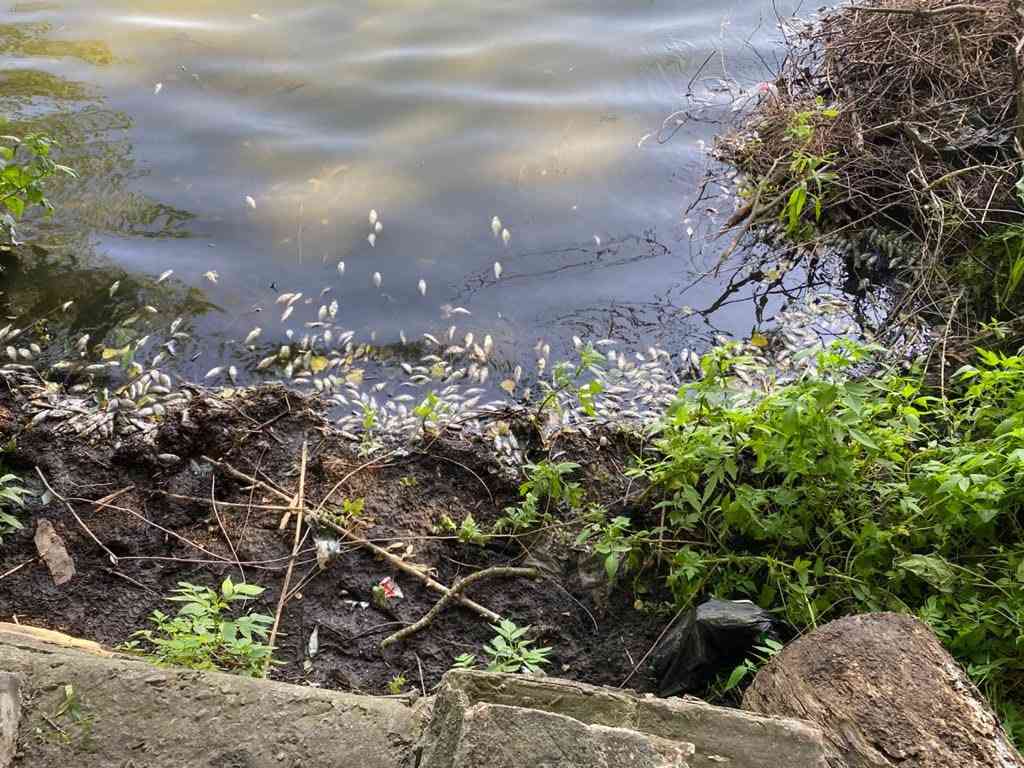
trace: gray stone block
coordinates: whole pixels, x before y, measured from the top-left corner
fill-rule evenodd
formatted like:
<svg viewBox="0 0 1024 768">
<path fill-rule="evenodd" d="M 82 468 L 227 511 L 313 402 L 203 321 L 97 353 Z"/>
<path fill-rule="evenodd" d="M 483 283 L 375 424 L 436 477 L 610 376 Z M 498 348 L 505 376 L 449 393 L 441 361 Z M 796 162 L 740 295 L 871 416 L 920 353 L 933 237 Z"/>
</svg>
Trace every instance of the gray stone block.
<svg viewBox="0 0 1024 768">
<path fill-rule="evenodd" d="M 9 768 L 12 764 L 17 748 L 17 741 L 21 712 L 21 703 L 20 682 L 18 676 L 8 672 L 0 672 L 0 768 Z"/>
<path fill-rule="evenodd" d="M 478 741 L 471 731 L 480 723 L 491 724 L 467 715 L 479 704 L 503 706 L 508 721 L 519 717 L 512 708 L 530 709 L 571 718 L 584 725 L 631 731 L 652 740 L 672 742 L 689 751 L 685 763 L 692 768 L 825 768 L 822 733 L 818 728 L 800 721 L 756 716 L 737 710 L 715 707 L 693 699 L 659 699 L 563 680 L 492 674 L 455 669 L 445 676 L 434 705 L 434 714 L 423 740 L 421 768 L 457 768 L 462 740 Z M 520 764 L 533 767 L 537 762 L 528 760 Z M 569 762 L 552 765 L 577 765 Z"/>
<path fill-rule="evenodd" d="M 16 634 L 0 632 L 0 670 L 20 676 L 24 701 L 15 768 L 304 768 L 402 768 L 409 765 L 420 728 L 418 710 L 398 700 L 348 694 L 225 674 L 156 667 L 139 660 L 118 656 L 98 656 L 81 650 L 43 643 Z M 66 697 L 65 685 L 71 685 L 77 700 L 77 716 L 57 715 Z"/>
<path fill-rule="evenodd" d="M 464 712 L 461 735 L 450 763 L 453 768 L 627 768 L 688 768 L 687 758 L 695 752 L 693 744 L 673 741 L 639 733 L 630 729 L 586 724 L 568 716 L 502 705 L 480 703 L 472 706 Z"/>
</svg>

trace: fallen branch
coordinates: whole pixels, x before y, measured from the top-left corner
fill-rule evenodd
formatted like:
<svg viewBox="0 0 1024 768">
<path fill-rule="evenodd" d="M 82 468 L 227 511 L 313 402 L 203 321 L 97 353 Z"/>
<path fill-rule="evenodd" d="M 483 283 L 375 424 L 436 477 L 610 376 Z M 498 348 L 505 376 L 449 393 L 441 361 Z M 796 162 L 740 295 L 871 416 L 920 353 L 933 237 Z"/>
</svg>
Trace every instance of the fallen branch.
<svg viewBox="0 0 1024 768">
<path fill-rule="evenodd" d="M 238 480 L 246 482 L 253 486 L 259 487 L 283 500 L 288 506 L 286 509 L 293 507 L 293 497 L 290 496 L 269 484 L 254 477 L 244 473 L 238 470 L 226 462 L 219 461 L 204 455 L 202 459 L 212 465 Z"/>
<path fill-rule="evenodd" d="M 330 528 L 349 541 L 369 551 L 390 564 L 395 568 L 419 580 L 429 589 L 442 595 L 448 594 L 451 590 L 422 571 L 389 552 L 353 534 L 341 526 L 314 513 L 309 513 L 308 517 L 319 525 Z M 457 596 L 458 601 L 464 606 L 480 615 L 489 621 L 496 622 L 502 618 L 496 613 L 463 596 Z"/>
<path fill-rule="evenodd" d="M 536 578 L 540 572 L 534 568 L 510 567 L 498 566 L 475 572 L 456 582 L 421 619 L 385 638 L 380 645 L 382 649 L 404 640 L 428 627 L 447 605 L 458 598 L 463 591 L 474 583 L 493 577 L 502 576 Z"/>
<path fill-rule="evenodd" d="M 330 528 L 352 543 L 371 552 L 397 569 L 421 581 L 428 589 L 443 595 L 450 591 L 447 587 L 433 579 L 427 574 L 384 549 L 352 533 L 341 526 L 322 516 L 319 511 L 305 510 L 306 518 L 322 526 Z M 294 500 L 277 489 L 233 467 L 225 462 L 221 462 L 203 455 L 203 460 L 221 469 L 234 478 L 262 488 L 268 492 L 281 498 L 291 504 Z M 500 621 L 501 617 L 493 611 L 463 596 L 458 596 L 459 603 L 492 622 Z M 339 483 L 332 492 L 340 485 Z"/>
<path fill-rule="evenodd" d="M 308 454 L 308 442 L 303 440 L 300 468 L 300 472 L 298 489 L 293 501 L 293 505 L 296 511 L 296 524 L 292 552 L 286 572 L 268 642 L 272 654 L 274 649 L 280 621 L 288 595 L 290 582 L 299 550 L 305 500 L 305 485 Z M 268 657 L 263 673 L 263 677 L 267 677 L 270 667 L 270 657 Z"/>
<path fill-rule="evenodd" d="M 932 9 L 920 8 L 885 7 L 869 6 L 848 6 L 844 10 L 868 13 L 924 16 L 926 17 L 958 12 L 984 14 L 988 12 L 988 8 L 965 4 L 956 4 Z"/>
</svg>

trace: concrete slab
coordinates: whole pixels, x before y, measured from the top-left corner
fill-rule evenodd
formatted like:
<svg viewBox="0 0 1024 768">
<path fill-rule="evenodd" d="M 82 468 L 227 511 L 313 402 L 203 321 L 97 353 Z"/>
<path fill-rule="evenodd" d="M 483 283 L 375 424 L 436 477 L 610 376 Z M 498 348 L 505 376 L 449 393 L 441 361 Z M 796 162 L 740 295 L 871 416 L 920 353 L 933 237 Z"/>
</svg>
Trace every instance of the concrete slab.
<svg viewBox="0 0 1024 768">
<path fill-rule="evenodd" d="M 418 709 L 398 700 L 356 695 L 223 674 L 157 667 L 129 657 L 95 655 L 83 650 L 49 644 L 23 634 L 0 634 L 0 671 L 21 678 L 23 706 L 15 768 L 291 768 L 400 768 L 411 764 L 412 750 L 420 731 Z M 75 705 L 64 707 L 68 699 L 68 685 Z"/>
</svg>

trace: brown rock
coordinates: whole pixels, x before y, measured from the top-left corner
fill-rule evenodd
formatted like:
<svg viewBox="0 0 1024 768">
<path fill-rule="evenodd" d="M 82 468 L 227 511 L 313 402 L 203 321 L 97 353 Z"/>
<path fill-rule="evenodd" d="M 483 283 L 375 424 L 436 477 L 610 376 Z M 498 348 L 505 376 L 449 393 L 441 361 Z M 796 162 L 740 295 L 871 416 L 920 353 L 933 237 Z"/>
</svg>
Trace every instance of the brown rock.
<svg viewBox="0 0 1024 768">
<path fill-rule="evenodd" d="M 47 566 L 55 585 L 60 586 L 71 580 L 76 574 L 74 562 L 68 552 L 62 539 L 56 532 L 51 522 L 46 519 L 40 519 L 37 524 L 34 540 L 38 553 Z"/>
<path fill-rule="evenodd" d="M 818 724 L 825 733 L 827 763 L 833 768 L 1022 768 L 1024 761 L 1007 739 L 995 716 L 969 680 L 928 627 L 913 617 L 886 612 L 842 618 L 812 631 L 786 648 L 755 677 L 742 702 L 745 709 L 767 715 L 794 717 Z"/>
</svg>

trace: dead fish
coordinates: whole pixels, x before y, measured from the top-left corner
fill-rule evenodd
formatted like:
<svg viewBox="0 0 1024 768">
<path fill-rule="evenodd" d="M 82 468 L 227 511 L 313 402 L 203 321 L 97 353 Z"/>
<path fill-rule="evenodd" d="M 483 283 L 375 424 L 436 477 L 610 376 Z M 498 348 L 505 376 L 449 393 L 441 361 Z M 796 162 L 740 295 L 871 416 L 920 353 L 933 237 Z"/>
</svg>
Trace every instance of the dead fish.
<svg viewBox="0 0 1024 768">
<path fill-rule="evenodd" d="M 501 237 L 503 242 L 505 246 L 508 246 L 510 241 L 511 235 L 509 230 L 506 228 L 502 230 Z"/>
<path fill-rule="evenodd" d="M 75 302 L 72 300 L 66 302 L 61 305 L 61 308 L 63 312 L 67 312 L 73 304 Z"/>
<path fill-rule="evenodd" d="M 219 277 L 218 271 L 211 270 L 204 273 L 203 276 L 209 281 L 214 284 L 217 284 Z"/>
<path fill-rule="evenodd" d="M 208 379 L 213 378 L 219 376 L 223 373 L 224 369 L 221 365 L 210 370 L 205 374 L 204 379 Z"/>
<path fill-rule="evenodd" d="M 368 216 L 369 223 L 372 227 L 377 223 L 379 218 L 378 213 L 375 209 L 371 209 Z"/>
<path fill-rule="evenodd" d="M 280 321 L 283 323 L 290 317 L 294 310 L 294 306 L 289 304 L 285 309 L 281 316 Z"/>
<path fill-rule="evenodd" d="M 337 270 L 339 274 L 340 275 L 344 275 L 345 271 L 345 262 L 343 261 L 339 261 L 337 265 Z"/>
<path fill-rule="evenodd" d="M 159 82 L 155 84 L 153 92 L 154 96 L 159 94 L 162 90 L 163 86 L 162 82 Z"/>
<path fill-rule="evenodd" d="M 261 327 L 256 327 L 245 337 L 244 344 L 249 345 L 257 339 L 261 333 Z"/>
<path fill-rule="evenodd" d="M 503 271 L 503 268 L 500 262 L 496 261 L 493 266 L 493 272 L 496 279 L 500 279 Z"/>
<path fill-rule="evenodd" d="M 491 227 L 492 231 L 494 237 L 498 237 L 502 229 L 502 224 L 499 217 L 495 215 L 492 219 L 491 223 Z"/>
<path fill-rule="evenodd" d="M 112 297 L 117 291 L 120 286 L 120 281 L 116 281 L 112 283 L 108 291 L 109 296 Z"/>
<path fill-rule="evenodd" d="M 381 288 L 382 282 L 382 276 L 380 272 L 374 272 L 372 278 L 373 283 L 376 288 Z"/>
<path fill-rule="evenodd" d="M 383 229 L 383 225 L 381 221 L 377 221 L 375 225 L 374 226 L 374 231 L 377 235 L 381 233 Z"/>
<path fill-rule="evenodd" d="M 427 285 L 425 279 L 420 279 L 417 285 L 418 291 L 421 296 L 426 296 L 427 289 Z"/>
<path fill-rule="evenodd" d="M 256 203 L 255 199 L 251 196 L 246 195 L 245 201 L 251 209 L 256 209 Z"/>
<path fill-rule="evenodd" d="M 156 281 L 156 285 L 157 284 L 161 283 L 173 274 L 174 270 L 169 269 L 163 272 L 162 272 Z"/>
</svg>

